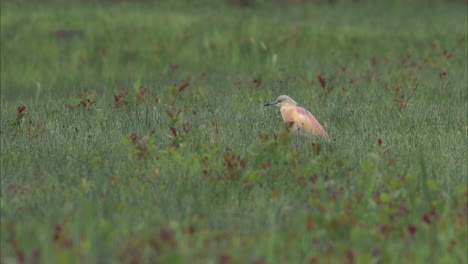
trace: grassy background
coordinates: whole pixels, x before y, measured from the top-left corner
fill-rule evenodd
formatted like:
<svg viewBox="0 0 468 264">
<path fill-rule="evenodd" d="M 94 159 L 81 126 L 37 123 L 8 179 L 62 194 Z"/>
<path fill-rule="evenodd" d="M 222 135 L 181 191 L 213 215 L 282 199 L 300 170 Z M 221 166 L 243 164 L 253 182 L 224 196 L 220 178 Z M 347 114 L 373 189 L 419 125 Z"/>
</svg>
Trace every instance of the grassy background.
<svg viewBox="0 0 468 264">
<path fill-rule="evenodd" d="M 359 3 L 255 4 L 245 7 L 224 4 L 127 2 L 86 3 L 1 1 L 1 263 L 403 263 L 466 263 L 467 231 L 467 34 L 466 2 L 438 2 L 402 4 L 391 1 L 379 4 Z M 261 106 L 286 93 L 311 111 L 332 137 L 331 143 L 285 134 L 277 108 Z M 318 75 L 327 82 L 321 86 Z"/>
</svg>

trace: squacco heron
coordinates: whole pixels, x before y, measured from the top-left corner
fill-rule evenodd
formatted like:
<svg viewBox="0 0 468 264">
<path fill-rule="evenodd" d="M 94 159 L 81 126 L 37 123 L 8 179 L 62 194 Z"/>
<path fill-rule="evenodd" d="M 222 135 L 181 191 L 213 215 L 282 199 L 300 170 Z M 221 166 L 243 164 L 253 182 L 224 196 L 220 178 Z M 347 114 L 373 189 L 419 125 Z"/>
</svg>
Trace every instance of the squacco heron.
<svg viewBox="0 0 468 264">
<path fill-rule="evenodd" d="M 329 136 L 321 125 L 311 113 L 306 109 L 301 106 L 291 98 L 286 95 L 281 95 L 274 101 L 263 106 L 268 106 L 272 105 L 281 106 L 280 111 L 284 122 L 290 131 L 296 133 L 303 135 L 317 136 L 321 136 L 329 141 Z"/>
</svg>

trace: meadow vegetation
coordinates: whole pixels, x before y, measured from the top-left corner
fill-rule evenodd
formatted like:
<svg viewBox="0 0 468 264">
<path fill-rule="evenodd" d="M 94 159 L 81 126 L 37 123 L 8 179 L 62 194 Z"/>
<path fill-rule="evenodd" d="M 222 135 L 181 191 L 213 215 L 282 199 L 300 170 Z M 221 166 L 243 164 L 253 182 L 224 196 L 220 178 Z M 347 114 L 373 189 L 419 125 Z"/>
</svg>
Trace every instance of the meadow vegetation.
<svg viewBox="0 0 468 264">
<path fill-rule="evenodd" d="M 98 4 L 87 1 L 72 4 L 59 1 L 1 1 L 1 124 L 0 235 L 1 263 L 395 263 L 466 263 L 468 199 L 467 174 L 468 93 L 467 86 L 467 2 L 414 2 L 403 4 L 393 1 L 377 3 L 339 1 L 281 5 L 251 5 L 219 4 L 203 5 L 198 1 L 164 3 L 107 1 Z M 261 106 L 285 93 L 312 112 L 331 136 L 330 142 L 291 135 L 285 131 L 278 108 Z"/>
</svg>

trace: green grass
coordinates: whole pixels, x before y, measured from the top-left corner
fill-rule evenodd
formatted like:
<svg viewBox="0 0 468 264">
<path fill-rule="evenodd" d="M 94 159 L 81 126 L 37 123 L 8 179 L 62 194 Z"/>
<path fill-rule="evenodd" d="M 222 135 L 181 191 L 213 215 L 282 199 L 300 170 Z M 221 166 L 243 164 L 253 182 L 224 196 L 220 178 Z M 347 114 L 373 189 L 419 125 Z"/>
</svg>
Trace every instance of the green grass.
<svg viewBox="0 0 468 264">
<path fill-rule="evenodd" d="M 467 263 L 467 100 L 467 4 L 432 2 L 427 4 L 311 4 L 295 6 L 241 8 L 216 5 L 209 6 L 132 3 L 69 6 L 59 2 L 36 5 L 26 2 L 1 2 L 1 187 L 1 263 L 428 263 Z M 289 95 L 312 112 L 331 136 L 331 142 L 290 135 L 284 131 L 278 108 L 261 106 L 282 94 Z M 327 80 L 324 88 L 317 79 L 319 75 Z M 190 84 L 179 92 L 185 81 Z"/>
</svg>

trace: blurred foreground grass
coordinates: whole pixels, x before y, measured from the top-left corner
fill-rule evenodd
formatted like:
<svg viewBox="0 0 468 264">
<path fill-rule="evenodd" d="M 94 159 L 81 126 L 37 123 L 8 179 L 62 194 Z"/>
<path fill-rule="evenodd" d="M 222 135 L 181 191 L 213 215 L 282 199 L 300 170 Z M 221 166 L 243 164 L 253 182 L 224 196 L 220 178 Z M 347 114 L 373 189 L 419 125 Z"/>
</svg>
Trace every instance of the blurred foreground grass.
<svg viewBox="0 0 468 264">
<path fill-rule="evenodd" d="M 1 17 L 1 263 L 402 263 L 466 263 L 467 231 L 467 65 L 466 4 L 400 4 L 307 5 L 263 9 L 216 6 L 209 7 L 127 3 L 98 5 L 24 4 L 2 2 Z M 278 109 L 260 106 L 285 93 L 310 110 L 333 138 L 331 143 L 292 136 L 284 133 Z"/>
</svg>

